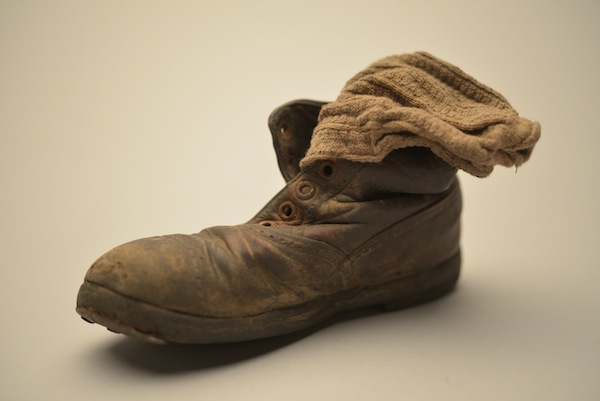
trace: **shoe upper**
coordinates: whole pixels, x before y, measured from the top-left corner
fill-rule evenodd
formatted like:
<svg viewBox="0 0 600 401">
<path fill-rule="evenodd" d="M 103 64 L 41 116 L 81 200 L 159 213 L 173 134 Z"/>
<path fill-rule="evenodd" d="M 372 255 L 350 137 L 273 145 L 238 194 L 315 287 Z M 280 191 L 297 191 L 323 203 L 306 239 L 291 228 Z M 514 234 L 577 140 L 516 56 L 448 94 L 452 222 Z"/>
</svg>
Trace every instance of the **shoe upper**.
<svg viewBox="0 0 600 401">
<path fill-rule="evenodd" d="M 398 149 L 381 163 L 359 163 L 338 159 L 321 160 L 290 178 L 290 163 L 279 161 L 288 183 L 257 215 L 244 225 L 211 227 L 193 235 L 168 235 L 142 239 L 119 246 L 99 258 L 88 271 L 85 280 L 129 298 L 165 309 L 197 316 L 212 317 L 254 316 L 268 311 L 288 308 L 336 294 L 351 295 L 365 287 L 404 277 L 442 262 L 457 252 L 459 235 L 460 191 L 455 178 L 456 170 L 423 148 Z M 298 158 L 298 149 L 279 152 L 289 161 Z M 288 124 L 306 130 L 310 123 Z"/>
</svg>

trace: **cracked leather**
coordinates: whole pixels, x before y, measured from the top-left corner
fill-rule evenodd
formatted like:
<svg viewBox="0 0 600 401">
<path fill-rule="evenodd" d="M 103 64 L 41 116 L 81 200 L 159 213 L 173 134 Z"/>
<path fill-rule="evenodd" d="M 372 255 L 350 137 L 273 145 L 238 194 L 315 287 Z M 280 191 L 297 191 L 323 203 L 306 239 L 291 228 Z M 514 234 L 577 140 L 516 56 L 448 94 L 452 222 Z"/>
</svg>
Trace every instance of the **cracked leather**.
<svg viewBox="0 0 600 401">
<path fill-rule="evenodd" d="M 213 227 L 191 235 L 170 235 L 141 239 L 117 247 L 98 259 L 89 270 L 85 282 L 107 289 L 127 299 L 186 315 L 213 318 L 232 318 L 265 315 L 271 311 L 292 311 L 302 305 L 318 304 L 321 309 L 327 307 L 326 298 L 356 305 L 391 302 L 401 295 L 385 284 L 421 274 L 451 258 L 459 252 L 461 198 L 455 169 L 424 148 L 399 149 L 377 164 L 357 163 L 339 159 L 322 160 L 302 170 L 297 166 L 309 142 L 322 102 L 301 101 L 284 105 L 272 114 L 269 122 L 280 167 L 287 183 L 257 215 L 245 224 Z M 134 329 L 176 342 L 197 338 L 175 327 L 165 327 L 158 316 L 154 321 L 151 316 L 136 324 Z M 298 327 L 284 322 L 277 329 L 228 335 L 229 340 L 242 340 L 285 333 Z M 84 311 L 92 310 L 122 320 L 118 311 L 99 311 L 111 305 L 94 304 L 81 294 L 78 303 Z M 377 292 L 360 299 L 365 288 L 377 288 Z M 214 343 L 216 335 L 205 337 Z"/>
</svg>

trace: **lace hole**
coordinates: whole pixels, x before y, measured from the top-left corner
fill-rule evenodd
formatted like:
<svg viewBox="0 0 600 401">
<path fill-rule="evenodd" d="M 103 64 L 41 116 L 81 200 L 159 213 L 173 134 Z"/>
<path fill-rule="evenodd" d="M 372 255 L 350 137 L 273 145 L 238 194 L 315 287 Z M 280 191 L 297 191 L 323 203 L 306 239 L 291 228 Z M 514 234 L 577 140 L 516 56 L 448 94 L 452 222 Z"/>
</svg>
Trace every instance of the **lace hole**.
<svg viewBox="0 0 600 401">
<path fill-rule="evenodd" d="M 281 204 L 279 208 L 279 213 L 280 217 L 284 220 L 290 220 L 294 218 L 296 213 L 296 209 L 295 205 L 291 202 L 290 201 L 286 201 Z"/>
<path fill-rule="evenodd" d="M 279 128 L 279 130 L 280 138 L 284 141 L 289 141 L 291 138 L 291 133 L 289 124 L 286 122 L 282 122 L 282 123 Z"/>
<path fill-rule="evenodd" d="M 309 199 L 314 195 L 315 191 L 315 189 L 311 182 L 306 181 L 302 181 L 297 185 L 296 190 L 296 194 L 299 199 L 305 200 Z"/>
<path fill-rule="evenodd" d="M 335 165 L 336 164 L 332 161 L 325 161 L 320 167 L 318 171 L 321 177 L 325 179 L 329 179 L 333 178 L 336 172 Z"/>
</svg>

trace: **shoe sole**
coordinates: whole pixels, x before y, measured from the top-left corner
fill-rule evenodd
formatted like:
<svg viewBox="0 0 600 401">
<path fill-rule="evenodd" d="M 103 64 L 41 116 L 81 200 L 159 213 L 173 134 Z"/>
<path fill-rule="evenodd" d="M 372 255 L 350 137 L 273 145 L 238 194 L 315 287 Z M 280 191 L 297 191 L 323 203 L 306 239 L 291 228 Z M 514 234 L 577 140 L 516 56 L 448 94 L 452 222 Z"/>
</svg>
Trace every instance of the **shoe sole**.
<svg viewBox="0 0 600 401">
<path fill-rule="evenodd" d="M 345 291 L 309 302 L 295 307 L 270 311 L 251 316 L 227 317 L 211 317 L 191 315 L 161 308 L 123 295 L 86 280 L 80 288 L 76 310 L 86 322 L 101 324 L 111 331 L 156 344 L 175 343 L 189 344 L 200 343 L 207 344 L 245 341 L 287 334 L 305 329 L 324 321 L 341 312 L 369 306 L 381 305 L 387 310 L 397 310 L 435 299 L 449 293 L 454 287 L 459 276 L 461 261 L 459 250 L 452 257 L 440 264 L 417 274 L 376 285 Z"/>
</svg>

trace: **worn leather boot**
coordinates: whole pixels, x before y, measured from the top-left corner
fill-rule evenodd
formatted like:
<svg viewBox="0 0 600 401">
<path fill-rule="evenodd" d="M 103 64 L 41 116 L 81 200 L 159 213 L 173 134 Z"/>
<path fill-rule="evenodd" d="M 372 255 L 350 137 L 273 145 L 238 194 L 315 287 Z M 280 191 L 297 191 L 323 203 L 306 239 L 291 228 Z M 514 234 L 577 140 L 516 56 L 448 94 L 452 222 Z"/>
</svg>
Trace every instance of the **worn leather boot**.
<svg viewBox="0 0 600 401">
<path fill-rule="evenodd" d="M 106 326 L 110 330 L 155 343 L 215 343 L 241 341 L 280 335 L 307 328 L 341 311 L 372 305 L 399 308 L 439 297 L 453 288 L 458 277 L 460 264 L 459 237 L 461 197 L 455 169 L 424 148 L 409 148 L 393 152 L 380 163 L 357 163 L 339 159 L 322 160 L 301 171 L 299 162 L 308 147 L 322 102 L 298 101 L 283 105 L 272 114 L 269 122 L 280 168 L 288 184 L 255 217 L 245 224 L 209 228 L 193 235 L 168 235 L 137 240 L 117 247 L 99 258 L 88 271 L 77 298 L 77 311 L 85 320 Z"/>
</svg>

